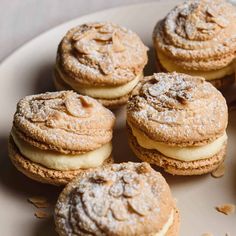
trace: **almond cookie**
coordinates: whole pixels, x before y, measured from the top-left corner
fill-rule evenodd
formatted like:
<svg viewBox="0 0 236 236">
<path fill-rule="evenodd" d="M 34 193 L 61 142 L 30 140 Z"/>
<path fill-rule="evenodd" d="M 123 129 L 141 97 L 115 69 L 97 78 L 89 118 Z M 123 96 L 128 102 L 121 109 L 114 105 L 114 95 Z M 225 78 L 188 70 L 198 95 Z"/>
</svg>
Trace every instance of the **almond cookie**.
<svg viewBox="0 0 236 236">
<path fill-rule="evenodd" d="M 114 164 L 102 167 L 86 172 L 80 174 L 70 183 L 66 187 L 60 195 L 55 208 L 55 217 L 56 229 L 60 236 L 75 235 L 88 235 L 105 236 L 111 235 L 122 236 L 126 235 L 133 236 L 137 235 L 148 236 L 154 235 L 163 236 L 178 236 L 179 226 L 179 214 L 177 210 L 168 185 L 162 175 L 151 168 L 149 164 L 145 163 L 137 163 L 127 162 L 129 163 Z"/>
<path fill-rule="evenodd" d="M 112 162 L 111 152 L 112 146 L 111 142 L 115 118 L 112 112 L 107 109 L 94 99 L 86 96 L 83 96 L 71 91 L 60 91 L 28 96 L 19 101 L 16 112 L 14 116 L 13 126 L 10 134 L 9 143 L 9 155 L 12 162 L 18 170 L 27 176 L 37 181 L 57 185 L 64 185 L 82 171 L 86 169 L 100 166 L 104 164 Z"/>
<path fill-rule="evenodd" d="M 131 92 L 135 86 L 143 76 L 143 69 L 147 62 L 147 48 L 142 42 L 138 35 L 131 31 L 118 25 L 106 22 L 102 23 L 90 23 L 81 25 L 69 30 L 58 46 L 56 64 L 54 72 L 54 79 L 55 85 L 58 90 L 68 89 L 72 89 L 81 94 L 90 96 L 97 99 L 107 107 L 116 107 L 126 103 Z"/>
<path fill-rule="evenodd" d="M 227 140 L 226 130 L 228 119 L 228 114 L 226 102 L 221 93 L 213 86 L 202 78 L 173 72 L 175 73 L 158 73 L 151 76 L 147 77 L 137 86 L 134 94 L 127 103 L 127 123 L 130 145 L 136 155 L 141 159 L 164 168 L 164 170 L 172 174 L 181 175 L 198 175 L 210 172 L 217 168 L 223 161 L 225 157 Z"/>
<path fill-rule="evenodd" d="M 194 76 L 201 76 L 210 82 L 219 89 L 234 83 L 234 67 L 236 55 L 236 8 L 231 4 L 223 0 L 201 0 L 197 1 L 189 0 L 173 8 L 166 17 L 157 23 L 153 33 L 153 40 L 157 58 L 158 70 L 165 72 L 175 72 L 185 73 Z"/>
</svg>

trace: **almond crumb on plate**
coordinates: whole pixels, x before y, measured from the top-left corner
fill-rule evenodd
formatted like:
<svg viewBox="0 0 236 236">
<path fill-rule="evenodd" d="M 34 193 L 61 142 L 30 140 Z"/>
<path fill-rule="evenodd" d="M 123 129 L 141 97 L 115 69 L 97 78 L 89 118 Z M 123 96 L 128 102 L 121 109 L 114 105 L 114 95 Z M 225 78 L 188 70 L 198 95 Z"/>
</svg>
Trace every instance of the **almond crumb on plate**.
<svg viewBox="0 0 236 236">
<path fill-rule="evenodd" d="M 225 172 L 225 165 L 223 162 L 218 168 L 211 173 L 212 177 L 217 178 L 223 177 Z"/>
<path fill-rule="evenodd" d="M 209 233 L 206 233 L 202 234 L 202 236 L 213 236 L 213 234 Z"/>
<path fill-rule="evenodd" d="M 38 218 L 41 219 L 49 218 L 50 214 L 47 212 L 39 210 L 37 210 L 34 215 Z"/>
<path fill-rule="evenodd" d="M 39 196 L 36 196 L 28 198 L 28 202 L 32 203 L 35 207 L 40 208 L 46 208 L 50 206 L 50 205 L 45 197 Z"/>
<path fill-rule="evenodd" d="M 222 213 L 226 215 L 230 215 L 234 213 L 235 212 L 235 208 L 236 206 L 233 204 L 222 204 L 224 205 L 220 205 L 215 207 L 217 211 Z"/>
</svg>

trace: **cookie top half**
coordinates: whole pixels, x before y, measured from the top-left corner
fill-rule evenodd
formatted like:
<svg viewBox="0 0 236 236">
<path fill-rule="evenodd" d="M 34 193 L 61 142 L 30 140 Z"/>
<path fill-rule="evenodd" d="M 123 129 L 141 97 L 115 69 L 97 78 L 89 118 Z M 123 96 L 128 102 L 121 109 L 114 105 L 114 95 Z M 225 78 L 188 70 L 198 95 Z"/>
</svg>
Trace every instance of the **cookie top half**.
<svg viewBox="0 0 236 236">
<path fill-rule="evenodd" d="M 203 71 L 216 70 L 224 67 L 230 64 L 234 59 L 236 55 L 236 7 L 224 0 L 189 0 L 178 5 L 169 12 L 165 18 L 157 23 L 153 33 L 153 39 L 156 49 L 161 53 L 169 57 L 177 65 L 186 70 L 199 70 Z"/>
<path fill-rule="evenodd" d="M 144 67 L 147 62 L 147 47 L 142 42 L 138 35 L 130 30 L 113 23 L 105 22 L 99 23 L 89 23 L 78 26 L 69 30 L 61 42 L 58 48 L 57 59 L 57 64 L 64 73 L 67 73 L 70 79 L 83 85 L 115 86 L 125 84 L 133 79 L 142 72 Z"/>
<path fill-rule="evenodd" d="M 144 132 L 150 138 L 156 141 L 164 142 L 170 144 L 182 146 L 195 145 L 203 145 L 217 138 L 223 134 L 227 126 L 228 118 L 228 112 L 226 102 L 221 93 L 209 83 L 205 81 L 203 77 L 195 77 L 173 72 L 175 73 L 158 73 L 151 76 L 147 77 L 138 85 L 128 103 L 127 110 L 127 123 Z"/>
<path fill-rule="evenodd" d="M 104 107 L 98 102 L 96 100 L 86 96 L 83 96 L 71 91 L 62 91 L 60 92 L 50 92 L 42 94 L 27 96 L 18 102 L 15 116 L 14 114 L 13 130 L 17 135 L 25 141 L 34 146 L 44 150 L 53 150 L 63 153 L 78 154 L 96 149 L 109 142 L 112 138 L 112 131 L 115 120 L 113 113 Z"/>
<path fill-rule="evenodd" d="M 56 205 L 55 214 L 55 219 L 58 232 L 62 235 L 153 235 L 161 230 L 169 218 L 175 208 L 173 200 L 168 186 L 161 174 L 155 171 L 146 163 L 130 163 L 115 164 L 99 168 L 94 171 L 90 171 L 80 175 L 67 186 L 62 192 Z"/>
</svg>

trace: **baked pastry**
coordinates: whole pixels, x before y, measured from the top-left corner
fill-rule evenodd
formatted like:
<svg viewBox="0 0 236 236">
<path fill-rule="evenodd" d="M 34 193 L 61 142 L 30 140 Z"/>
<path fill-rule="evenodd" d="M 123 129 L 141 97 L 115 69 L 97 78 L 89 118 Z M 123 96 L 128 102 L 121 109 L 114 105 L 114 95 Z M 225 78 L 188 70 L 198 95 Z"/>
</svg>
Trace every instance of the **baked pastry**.
<svg viewBox="0 0 236 236">
<path fill-rule="evenodd" d="M 130 146 L 136 155 L 140 159 L 164 168 L 165 171 L 175 175 L 198 175 L 210 172 L 217 168 L 223 161 L 225 157 L 227 140 L 226 129 L 228 118 L 227 106 L 224 98 L 220 92 L 213 86 L 209 82 L 205 82 L 202 77 L 195 77 L 173 72 L 175 73 L 157 73 L 152 76 L 144 78 L 144 81 L 137 86 L 134 94 L 127 103 L 127 122 Z"/>
<path fill-rule="evenodd" d="M 14 116 L 13 126 L 10 134 L 9 143 L 9 155 L 12 162 L 18 170 L 27 176 L 37 181 L 57 185 L 64 185 L 82 171 L 89 168 L 97 167 L 104 164 L 112 162 L 111 152 L 112 148 L 111 140 L 112 138 L 112 131 L 115 119 L 113 113 L 104 107 L 94 99 L 86 96 L 83 96 L 71 91 L 60 91 L 28 96 L 19 101 L 16 112 Z"/>
<path fill-rule="evenodd" d="M 201 0 L 197 1 L 189 0 L 177 6 L 162 20 L 157 23 L 153 33 L 153 40 L 157 58 L 158 70 L 164 72 L 172 72 L 174 71 L 195 76 L 202 76 L 216 87 L 221 88 L 229 85 L 234 82 L 234 66 L 236 55 L 236 8 L 231 4 L 223 0 Z"/>
<path fill-rule="evenodd" d="M 55 208 L 55 217 L 56 229 L 60 236 L 75 235 L 94 235 L 98 236 L 102 235 L 131 236 L 137 235 L 148 236 L 154 235 L 163 236 L 177 236 L 179 225 L 179 214 L 177 210 L 168 185 L 162 175 L 151 168 L 149 164 L 145 163 L 137 163 L 127 162 L 129 163 L 115 164 L 98 168 L 92 171 L 79 175 L 70 183 L 66 187 L 60 195 Z"/>
<path fill-rule="evenodd" d="M 58 90 L 65 89 L 72 89 L 81 94 L 90 96 L 99 100 L 104 105 L 108 107 L 115 107 L 126 103 L 129 95 L 135 86 L 143 76 L 143 69 L 147 62 L 147 48 L 142 42 L 138 35 L 129 30 L 112 23 L 91 23 L 80 25 L 68 31 L 62 40 L 58 48 L 54 77 L 55 85 Z"/>
</svg>

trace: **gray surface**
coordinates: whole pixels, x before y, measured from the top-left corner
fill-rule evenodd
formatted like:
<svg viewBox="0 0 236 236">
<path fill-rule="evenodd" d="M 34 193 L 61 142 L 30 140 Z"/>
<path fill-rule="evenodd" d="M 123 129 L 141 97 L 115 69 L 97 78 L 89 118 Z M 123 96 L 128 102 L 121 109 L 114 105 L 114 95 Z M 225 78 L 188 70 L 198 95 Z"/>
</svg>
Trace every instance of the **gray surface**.
<svg viewBox="0 0 236 236">
<path fill-rule="evenodd" d="M 97 11 L 122 5 L 154 1 L 152 0 L 10 0 L 0 0 L 0 7 L 1 11 L 0 18 L 0 61 L 1 61 L 21 45 L 45 31 L 57 25 L 74 18 Z"/>
</svg>

